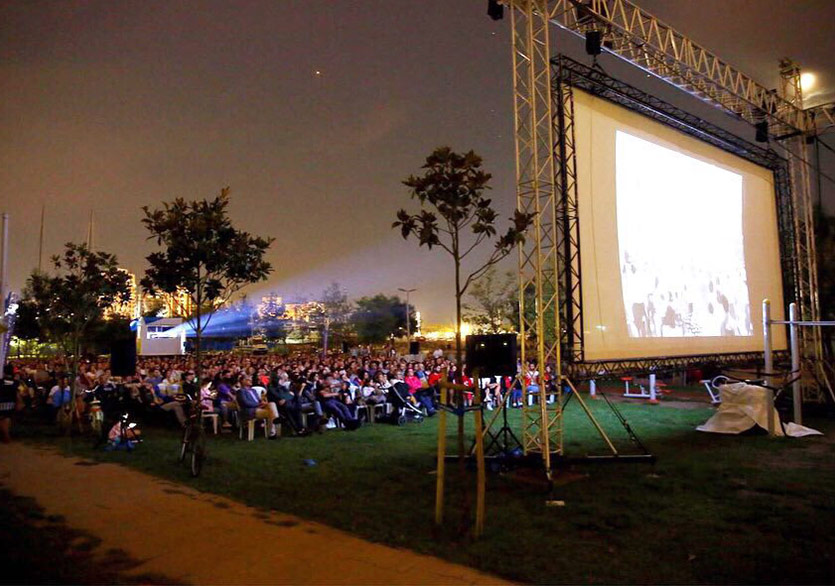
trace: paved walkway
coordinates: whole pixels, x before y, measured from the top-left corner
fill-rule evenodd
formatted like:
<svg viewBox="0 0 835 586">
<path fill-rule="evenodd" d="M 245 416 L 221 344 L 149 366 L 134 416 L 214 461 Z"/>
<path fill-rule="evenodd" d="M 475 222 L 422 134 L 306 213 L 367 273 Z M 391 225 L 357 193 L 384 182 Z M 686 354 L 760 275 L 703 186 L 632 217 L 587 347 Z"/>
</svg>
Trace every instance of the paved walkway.
<svg viewBox="0 0 835 586">
<path fill-rule="evenodd" d="M 68 525 L 102 539 L 101 549 L 120 548 L 142 564 L 132 572 L 160 574 L 185 583 L 214 584 L 501 584 L 498 578 L 428 556 L 368 542 L 344 532 L 284 514 L 262 512 L 228 499 L 200 492 L 113 464 L 97 463 L 61 456 L 51 449 L 17 443 L 0 446 L 0 482 L 17 495 L 32 497 L 50 514 L 62 515 Z M 202 543 L 204 553 L 196 555 L 193 548 Z"/>
</svg>

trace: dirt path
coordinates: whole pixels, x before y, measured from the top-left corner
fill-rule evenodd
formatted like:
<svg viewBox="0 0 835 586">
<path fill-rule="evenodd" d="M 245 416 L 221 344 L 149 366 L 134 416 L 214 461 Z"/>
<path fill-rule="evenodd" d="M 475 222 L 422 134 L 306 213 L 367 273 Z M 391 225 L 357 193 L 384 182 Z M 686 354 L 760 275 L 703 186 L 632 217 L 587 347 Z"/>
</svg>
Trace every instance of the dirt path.
<svg viewBox="0 0 835 586">
<path fill-rule="evenodd" d="M 120 548 L 142 564 L 131 573 L 165 575 L 176 581 L 205 584 L 500 584 L 498 578 L 431 557 L 371 543 L 341 531 L 284 514 L 262 512 L 222 497 L 206 494 L 114 464 L 98 463 L 62 456 L 50 449 L 16 443 L 0 446 L 0 482 L 15 494 L 32 497 L 50 514 L 64 516 L 68 525 L 102 539 L 101 549 Z M 203 556 L 192 553 L 199 542 L 205 547 Z"/>
</svg>

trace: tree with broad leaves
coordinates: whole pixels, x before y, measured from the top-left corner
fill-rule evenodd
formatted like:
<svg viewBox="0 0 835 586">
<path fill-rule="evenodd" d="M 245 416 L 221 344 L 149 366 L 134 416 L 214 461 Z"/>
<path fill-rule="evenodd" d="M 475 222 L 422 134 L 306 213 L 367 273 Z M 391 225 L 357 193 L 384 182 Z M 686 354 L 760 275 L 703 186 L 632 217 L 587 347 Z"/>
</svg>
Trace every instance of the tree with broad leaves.
<svg viewBox="0 0 835 586">
<path fill-rule="evenodd" d="M 101 327 L 105 310 L 115 302 L 127 302 L 130 297 L 129 277 L 127 272 L 119 268 L 116 256 L 102 251 L 95 252 L 90 250 L 83 244 L 67 243 L 63 254 L 51 257 L 55 275 L 36 271 L 28 278 L 21 302 L 24 314 L 33 317 L 42 337 L 56 343 L 69 359 L 73 390 L 74 391 L 83 347 L 97 328 Z"/>
<path fill-rule="evenodd" d="M 420 176 L 412 175 L 402 182 L 411 189 L 411 197 L 418 199 L 423 209 L 418 214 L 410 214 L 404 209 L 399 210 L 393 228 L 400 228 L 403 237 L 415 236 L 421 246 L 441 248 L 452 257 L 454 265 L 456 309 L 456 360 L 461 365 L 462 349 L 461 336 L 462 298 L 472 283 L 509 254 L 524 238 L 524 233 L 533 221 L 533 215 L 515 211 L 507 231 L 497 238 L 492 252 L 486 261 L 466 274 L 462 274 L 462 263 L 480 244 L 496 235 L 497 212 L 491 207 L 492 201 L 485 197 L 491 175 L 482 170 L 482 159 L 472 151 L 462 154 L 456 153 L 448 147 L 440 147 L 427 157 Z"/>
<path fill-rule="evenodd" d="M 405 328 L 405 304 L 398 296 L 390 296 L 380 293 L 372 297 L 362 297 L 356 301 L 356 309 L 351 318 L 354 327 L 356 331 L 359 342 L 364 343 L 379 343 L 383 342 L 400 330 Z"/>
<path fill-rule="evenodd" d="M 228 216 L 229 187 L 222 189 L 220 195 L 212 200 L 189 201 L 179 198 L 163 204 L 163 208 L 151 210 L 147 205 L 142 208 L 145 215 L 143 223 L 162 250 L 151 254 L 147 258 L 150 265 L 140 284 L 150 292 L 161 291 L 171 294 L 181 288 L 187 291 L 195 308 L 194 314 L 187 318 L 196 333 L 196 377 L 201 381 L 201 338 L 211 319 L 212 313 L 205 314 L 207 304 L 217 307 L 228 301 L 230 297 L 245 286 L 266 279 L 272 270 L 271 264 L 263 258 L 274 239 L 258 237 L 234 228 Z"/>
</svg>

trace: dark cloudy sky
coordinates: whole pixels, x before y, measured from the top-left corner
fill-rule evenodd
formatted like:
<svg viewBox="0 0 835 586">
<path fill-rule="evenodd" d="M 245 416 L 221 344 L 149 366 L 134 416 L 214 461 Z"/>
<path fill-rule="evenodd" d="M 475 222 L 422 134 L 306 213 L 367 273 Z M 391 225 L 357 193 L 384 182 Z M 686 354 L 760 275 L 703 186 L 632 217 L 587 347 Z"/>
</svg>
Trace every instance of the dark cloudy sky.
<svg viewBox="0 0 835 586">
<path fill-rule="evenodd" d="M 417 168 L 436 145 L 477 150 L 494 176 L 492 197 L 506 217 L 515 203 L 509 21 L 489 21 L 483 0 L 278 0 L 224 2 L 24 1 L 0 3 L 0 210 L 11 213 L 11 285 L 18 290 L 37 261 L 40 208 L 46 203 L 46 255 L 58 252 L 63 242 L 84 240 L 90 211 L 95 213 L 95 245 L 118 255 L 124 266 L 139 274 L 151 247 L 140 223 L 142 207 L 175 197 L 210 198 L 227 184 L 232 190 L 231 214 L 239 228 L 277 238 L 268 257 L 276 269 L 269 283 L 250 287 L 250 293 L 271 290 L 287 295 L 317 294 L 333 279 L 343 284 L 352 297 L 379 292 L 395 294 L 398 287 L 419 288 L 411 299 L 430 323 L 453 316 L 450 260 L 442 252 L 421 250 L 389 228 L 398 207 L 414 207 L 400 181 Z M 777 60 L 787 54 L 818 75 L 818 86 L 809 97 L 816 102 L 835 98 L 834 2 L 830 0 L 639 0 L 639 4 L 771 87 L 777 86 Z M 581 40 L 565 33 L 556 37 L 556 49 L 583 58 Z"/>
</svg>

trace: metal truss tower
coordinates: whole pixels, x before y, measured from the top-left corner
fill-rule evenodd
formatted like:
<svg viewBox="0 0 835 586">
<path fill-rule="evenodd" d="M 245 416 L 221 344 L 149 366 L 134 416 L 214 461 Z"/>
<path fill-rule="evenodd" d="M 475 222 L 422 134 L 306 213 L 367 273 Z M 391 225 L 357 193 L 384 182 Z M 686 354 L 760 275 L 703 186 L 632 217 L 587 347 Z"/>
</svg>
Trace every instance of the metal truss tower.
<svg viewBox="0 0 835 586">
<path fill-rule="evenodd" d="M 513 52 L 513 81 L 517 172 L 517 209 L 529 213 L 535 213 L 533 225 L 519 254 L 519 301 L 522 369 L 524 373 L 531 358 L 525 341 L 531 336 L 536 341 L 536 362 L 541 373 L 547 365 L 552 365 L 557 382 L 561 376 L 558 268 L 557 256 L 556 173 L 554 150 L 554 118 L 551 80 L 548 6 L 546 0 L 526 0 L 514 3 L 511 12 Z M 546 471 L 550 476 L 552 452 L 562 454 L 562 420 L 561 401 L 546 402 L 541 384 L 541 396 L 536 405 L 531 405 L 525 388 L 523 396 L 523 448 L 526 453 L 542 453 Z"/>
<path fill-rule="evenodd" d="M 550 363 L 558 377 L 562 374 L 561 350 L 567 352 L 567 360 L 582 360 L 582 343 L 561 346 L 560 340 L 582 341 L 582 313 L 569 306 L 579 297 L 579 246 L 576 255 L 561 251 L 561 244 L 577 236 L 573 155 L 564 150 L 573 143 L 573 128 L 558 124 L 561 112 L 572 107 L 571 92 L 550 81 L 550 24 L 581 35 L 592 30 L 599 31 L 607 51 L 703 101 L 754 125 L 767 119 L 770 138 L 787 153 L 792 194 L 794 293 L 803 320 L 818 320 L 819 313 L 812 199 L 806 138 L 835 128 L 835 111 L 831 104 L 804 111 L 798 69 L 793 63 L 780 64 L 785 79 L 782 93 L 765 87 L 628 0 L 503 0 L 511 12 L 517 171 L 517 204 L 520 210 L 537 213 L 537 219 L 519 256 L 521 335 L 526 341 L 530 332 L 537 345 L 536 356 L 540 370 Z M 550 471 L 550 452 L 562 453 L 562 421 L 559 407 L 549 407 L 541 400 L 536 408 L 525 408 L 524 444 L 526 451 L 543 451 L 546 467 Z M 806 328 L 801 347 L 809 365 L 819 364 L 822 354 L 820 328 Z M 522 360 L 529 360 L 527 350 L 523 349 Z M 559 127 L 564 129 L 566 136 L 557 136 Z"/>
</svg>

